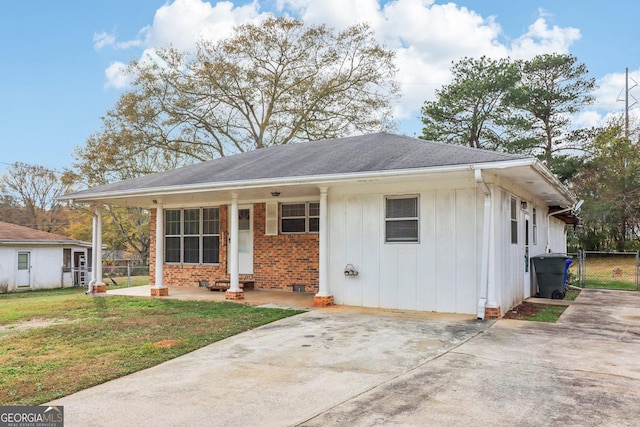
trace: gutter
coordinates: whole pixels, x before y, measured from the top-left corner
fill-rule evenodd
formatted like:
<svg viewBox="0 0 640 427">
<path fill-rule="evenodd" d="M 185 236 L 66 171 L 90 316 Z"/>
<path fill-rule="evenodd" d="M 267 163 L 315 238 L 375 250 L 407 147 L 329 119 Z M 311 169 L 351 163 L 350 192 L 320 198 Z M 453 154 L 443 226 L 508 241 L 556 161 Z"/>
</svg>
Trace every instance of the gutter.
<svg viewBox="0 0 640 427">
<path fill-rule="evenodd" d="M 570 211 L 577 211 L 583 205 L 583 200 L 580 200 L 572 205 L 571 207 L 556 211 L 547 215 L 546 219 L 547 225 L 546 223 L 547 231 L 547 241 L 545 247 L 545 253 L 550 253 L 550 243 L 549 245 L 550 237 L 550 217 L 553 216 Z"/>
<path fill-rule="evenodd" d="M 490 232 L 492 207 L 491 192 L 484 180 L 482 174 L 482 169 L 474 169 L 474 175 L 475 181 L 484 194 L 484 209 L 483 224 L 482 247 L 481 274 L 481 296 L 478 303 L 477 314 L 477 319 L 481 320 L 485 320 L 485 311 L 487 303 L 489 290 L 489 260 L 490 240 L 491 236 Z"/>
<path fill-rule="evenodd" d="M 425 174 L 474 170 L 481 167 L 487 169 L 502 169 L 520 166 L 532 166 L 539 160 L 530 158 L 512 160 L 479 164 L 468 164 L 409 169 L 373 171 L 350 173 L 272 178 L 260 178 L 244 181 L 208 182 L 196 184 L 162 186 L 149 188 L 140 188 L 125 190 L 119 189 L 100 191 L 98 186 L 94 191 L 90 189 L 57 197 L 62 201 L 81 202 L 102 201 L 112 198 L 117 199 L 125 197 L 133 197 L 196 193 L 206 191 L 236 191 L 240 189 L 249 189 L 270 188 L 276 185 L 281 186 L 307 184 L 314 186 L 339 182 L 365 180 L 377 180 L 383 178 L 394 177 L 421 176 Z"/>
</svg>

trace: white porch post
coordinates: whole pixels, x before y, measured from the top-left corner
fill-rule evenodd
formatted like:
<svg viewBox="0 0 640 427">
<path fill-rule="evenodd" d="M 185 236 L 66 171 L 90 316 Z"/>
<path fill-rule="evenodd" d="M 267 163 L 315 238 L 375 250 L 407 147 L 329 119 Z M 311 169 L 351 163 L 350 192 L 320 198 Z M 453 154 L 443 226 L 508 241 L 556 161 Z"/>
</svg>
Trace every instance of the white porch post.
<svg viewBox="0 0 640 427">
<path fill-rule="evenodd" d="M 155 239 L 156 243 L 155 248 L 155 277 L 154 286 L 151 287 L 151 296 L 168 296 L 168 288 L 164 285 L 163 280 L 164 250 L 164 209 L 162 204 L 158 204 L 156 208 L 156 232 Z"/>
<path fill-rule="evenodd" d="M 94 214 L 93 252 L 92 277 L 93 283 L 91 287 L 91 292 L 96 293 L 102 293 L 106 292 L 106 285 L 103 281 L 102 270 L 102 207 L 98 205 L 95 207 Z"/>
<path fill-rule="evenodd" d="M 330 293 L 329 284 L 329 268 L 328 259 L 329 253 L 328 236 L 329 232 L 328 221 L 328 202 L 327 187 L 320 187 L 319 220 L 319 288 L 318 292 L 314 297 L 314 306 L 328 306 L 333 304 L 333 297 Z"/>
<path fill-rule="evenodd" d="M 240 289 L 239 282 L 239 220 L 238 216 L 239 214 L 237 193 L 233 192 L 232 195 L 232 199 L 230 213 L 230 244 L 229 257 L 230 289 L 225 293 L 225 298 L 229 300 L 240 300 L 244 299 L 244 293 L 242 289 Z"/>
<path fill-rule="evenodd" d="M 97 228 L 98 228 L 97 220 L 97 216 L 94 211 L 92 218 L 92 245 L 91 258 L 90 262 L 91 268 L 90 280 L 88 285 L 88 289 L 87 293 L 93 293 L 93 286 L 96 282 L 96 269 L 95 267 L 97 263 L 96 260 L 96 256 L 97 252 L 96 243 Z"/>
</svg>

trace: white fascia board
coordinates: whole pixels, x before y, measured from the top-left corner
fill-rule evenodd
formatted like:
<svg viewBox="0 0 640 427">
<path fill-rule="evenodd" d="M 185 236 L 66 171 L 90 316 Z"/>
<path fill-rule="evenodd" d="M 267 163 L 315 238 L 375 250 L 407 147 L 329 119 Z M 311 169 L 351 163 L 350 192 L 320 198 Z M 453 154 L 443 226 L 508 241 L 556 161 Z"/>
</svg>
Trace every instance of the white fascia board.
<svg viewBox="0 0 640 427">
<path fill-rule="evenodd" d="M 11 246 L 13 245 L 18 246 L 36 245 L 39 246 L 81 246 L 91 245 L 91 243 L 78 241 L 56 240 L 0 240 L 0 245 Z"/>
<path fill-rule="evenodd" d="M 538 160 L 531 158 L 495 162 L 441 166 L 433 167 L 349 173 L 330 175 L 320 175 L 265 179 L 196 184 L 192 185 L 172 186 L 127 190 L 121 190 L 74 196 L 73 194 L 62 196 L 58 200 L 69 200 L 75 202 L 99 202 L 129 197 L 157 196 L 177 194 L 199 193 L 205 191 L 234 191 L 246 189 L 271 188 L 275 186 L 292 186 L 305 184 L 324 185 L 394 177 L 417 177 L 428 174 L 462 171 L 480 169 L 486 170 L 495 169 L 503 169 L 521 166 L 531 166 Z"/>
<path fill-rule="evenodd" d="M 532 165 L 534 169 L 541 175 L 561 194 L 567 199 L 568 203 L 567 207 L 573 207 L 577 202 L 577 198 L 547 167 L 538 160 Z"/>
</svg>

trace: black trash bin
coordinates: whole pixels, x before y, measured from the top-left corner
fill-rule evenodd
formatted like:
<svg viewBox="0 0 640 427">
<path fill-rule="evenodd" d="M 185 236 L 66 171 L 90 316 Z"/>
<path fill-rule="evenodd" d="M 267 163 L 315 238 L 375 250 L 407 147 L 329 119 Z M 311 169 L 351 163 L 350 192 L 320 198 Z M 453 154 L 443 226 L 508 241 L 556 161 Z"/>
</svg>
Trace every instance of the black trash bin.
<svg viewBox="0 0 640 427">
<path fill-rule="evenodd" d="M 569 267 L 572 262 L 572 258 L 564 254 L 552 253 L 540 255 L 531 258 L 533 263 L 535 273 L 538 285 L 538 297 L 556 299 L 563 299 L 566 294 L 566 281 Z"/>
</svg>

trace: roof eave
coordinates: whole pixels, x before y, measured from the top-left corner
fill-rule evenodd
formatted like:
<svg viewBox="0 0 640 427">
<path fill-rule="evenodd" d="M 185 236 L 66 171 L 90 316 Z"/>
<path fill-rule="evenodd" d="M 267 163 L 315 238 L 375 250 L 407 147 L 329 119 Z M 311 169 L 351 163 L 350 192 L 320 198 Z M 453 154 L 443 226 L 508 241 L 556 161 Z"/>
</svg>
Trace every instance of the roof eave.
<svg viewBox="0 0 640 427">
<path fill-rule="evenodd" d="M 501 169 L 522 166 L 529 166 L 535 163 L 536 159 L 526 158 L 502 161 L 479 163 L 472 163 L 421 168 L 385 170 L 336 174 L 303 176 L 280 178 L 258 179 L 243 181 L 233 181 L 214 183 L 206 183 L 191 185 L 181 185 L 129 190 L 119 190 L 97 193 L 89 193 L 85 195 L 74 193 L 62 196 L 57 199 L 73 202 L 86 203 L 107 202 L 111 199 L 118 199 L 132 197 L 145 197 L 176 194 L 195 193 L 206 191 L 229 191 L 246 189 L 267 188 L 275 186 L 286 186 L 300 184 L 315 184 L 319 186 L 328 185 L 335 183 L 391 177 L 399 177 L 479 169 Z"/>
</svg>

